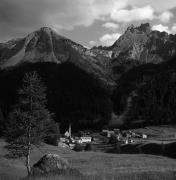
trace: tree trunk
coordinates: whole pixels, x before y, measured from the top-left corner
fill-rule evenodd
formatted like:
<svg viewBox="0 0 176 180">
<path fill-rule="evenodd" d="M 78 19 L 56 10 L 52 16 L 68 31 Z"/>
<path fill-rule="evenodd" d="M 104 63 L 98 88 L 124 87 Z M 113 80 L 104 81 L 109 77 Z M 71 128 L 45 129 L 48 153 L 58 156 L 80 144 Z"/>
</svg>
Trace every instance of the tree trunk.
<svg viewBox="0 0 176 180">
<path fill-rule="evenodd" d="M 30 147 L 28 147 L 28 149 L 26 159 L 26 166 L 28 175 L 30 175 L 31 171 L 30 162 Z"/>
<path fill-rule="evenodd" d="M 26 164 L 27 172 L 29 176 L 31 173 L 30 161 L 30 157 L 31 143 L 31 120 L 29 120 L 28 133 L 28 143 L 27 147 L 28 145 L 27 149 Z M 30 107 L 31 113 L 32 115 L 33 105 L 32 107 L 33 103 L 33 100 L 31 96 L 30 101 Z"/>
</svg>

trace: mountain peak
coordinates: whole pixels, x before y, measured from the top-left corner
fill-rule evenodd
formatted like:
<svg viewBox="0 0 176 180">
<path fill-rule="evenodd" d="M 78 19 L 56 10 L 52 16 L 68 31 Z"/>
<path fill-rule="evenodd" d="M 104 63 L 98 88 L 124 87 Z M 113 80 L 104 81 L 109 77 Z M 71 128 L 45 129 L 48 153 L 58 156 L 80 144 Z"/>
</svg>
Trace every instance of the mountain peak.
<svg viewBox="0 0 176 180">
<path fill-rule="evenodd" d="M 61 37 L 62 37 L 62 36 L 58 34 L 59 33 L 50 27 L 42 27 L 35 32 L 43 32 L 47 34 L 55 34 Z"/>
<path fill-rule="evenodd" d="M 49 27 L 45 26 L 47 27 L 42 27 L 38 30 L 43 31 L 52 31 L 54 30 L 50 27 Z"/>
<path fill-rule="evenodd" d="M 136 27 L 132 24 L 127 28 L 126 32 L 132 32 L 130 33 L 138 32 L 136 33 L 140 32 L 147 33 L 147 34 L 151 32 L 151 27 L 149 23 L 145 23 L 143 24 L 139 25 L 141 26 Z"/>
<path fill-rule="evenodd" d="M 51 28 L 49 27 L 42 27 L 38 30 L 36 31 L 39 32 L 45 33 L 49 35 L 53 32 L 55 31 Z"/>
<path fill-rule="evenodd" d="M 51 38 L 51 36 L 54 36 L 52 35 L 57 36 L 57 38 L 63 39 L 67 39 L 67 38 L 61 35 L 56 31 L 52 28 L 50 27 L 45 26 L 47 27 L 42 27 L 39 29 L 30 34 L 29 35 L 33 34 L 38 35 L 44 34 Z"/>
<path fill-rule="evenodd" d="M 127 31 L 129 31 L 133 32 L 135 28 L 135 27 L 132 23 L 127 29 Z"/>
<path fill-rule="evenodd" d="M 151 31 L 151 27 L 149 23 L 146 23 L 142 24 L 138 27 L 137 28 L 138 30 L 146 33 L 150 33 Z"/>
</svg>

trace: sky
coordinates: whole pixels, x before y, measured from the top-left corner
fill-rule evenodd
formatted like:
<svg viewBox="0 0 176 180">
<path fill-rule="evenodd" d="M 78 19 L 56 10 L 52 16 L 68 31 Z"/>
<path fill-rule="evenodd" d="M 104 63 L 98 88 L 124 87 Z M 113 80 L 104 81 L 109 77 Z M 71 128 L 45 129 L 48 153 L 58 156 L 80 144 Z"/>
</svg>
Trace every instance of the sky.
<svg viewBox="0 0 176 180">
<path fill-rule="evenodd" d="M 10 39 L 22 37 L 42 27 L 51 27 L 61 35 L 65 36 L 87 47 L 97 46 L 99 45 L 108 46 L 113 44 L 124 32 L 129 25 L 133 24 L 137 26 L 143 23 L 149 22 L 153 30 L 164 31 L 169 33 L 176 34 L 176 0 L 0 0 L 0 42 L 4 42 Z"/>
</svg>

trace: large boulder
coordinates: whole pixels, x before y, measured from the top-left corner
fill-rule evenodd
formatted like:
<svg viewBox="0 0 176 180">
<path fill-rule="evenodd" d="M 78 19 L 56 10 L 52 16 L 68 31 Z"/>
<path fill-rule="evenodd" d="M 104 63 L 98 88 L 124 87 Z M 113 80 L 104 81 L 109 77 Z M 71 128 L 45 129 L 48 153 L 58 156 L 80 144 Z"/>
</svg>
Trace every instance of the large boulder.
<svg viewBox="0 0 176 180">
<path fill-rule="evenodd" d="M 48 155 L 44 155 L 37 163 L 33 165 L 32 171 L 32 175 L 41 175 L 53 173 L 56 174 L 69 174 L 70 172 L 72 173 L 73 171 L 76 172 L 76 170 L 73 170 L 68 162 L 69 161 L 67 161 L 59 156 L 60 155 L 54 154 L 46 154 Z"/>
</svg>

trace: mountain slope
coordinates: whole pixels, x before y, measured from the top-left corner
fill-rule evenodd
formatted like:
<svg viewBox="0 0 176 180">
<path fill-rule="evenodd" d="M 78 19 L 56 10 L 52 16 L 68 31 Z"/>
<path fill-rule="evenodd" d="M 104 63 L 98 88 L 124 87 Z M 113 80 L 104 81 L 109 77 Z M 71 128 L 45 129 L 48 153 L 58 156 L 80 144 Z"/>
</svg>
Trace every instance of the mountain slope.
<svg viewBox="0 0 176 180">
<path fill-rule="evenodd" d="M 104 63 L 97 59 L 94 54 L 84 47 L 64 37 L 59 35 L 54 31 L 50 28 L 44 27 L 30 34 L 24 38 L 12 40 L 5 43 L 0 43 L 0 68 L 3 69 L 16 66 L 26 62 L 34 63 L 41 62 L 53 62 L 59 64 L 61 64 L 68 61 L 74 64 L 85 71 L 104 81 L 106 84 L 108 78 L 110 83 L 110 76 L 105 69 Z"/>
</svg>

